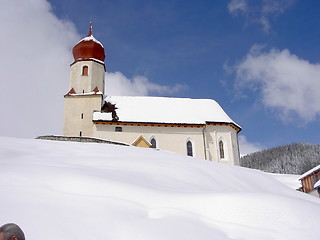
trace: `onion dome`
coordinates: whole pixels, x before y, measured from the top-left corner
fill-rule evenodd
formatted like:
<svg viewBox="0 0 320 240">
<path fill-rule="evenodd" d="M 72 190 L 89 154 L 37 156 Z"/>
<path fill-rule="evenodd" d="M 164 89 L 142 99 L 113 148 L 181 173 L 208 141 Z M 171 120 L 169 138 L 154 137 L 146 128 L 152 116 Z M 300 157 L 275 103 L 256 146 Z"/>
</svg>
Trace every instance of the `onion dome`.
<svg viewBox="0 0 320 240">
<path fill-rule="evenodd" d="M 104 63 L 105 58 L 105 54 L 103 45 L 97 40 L 93 37 L 92 32 L 92 22 L 90 22 L 90 27 L 88 35 L 80 41 L 74 46 L 72 51 L 73 53 L 74 61 L 76 62 L 80 60 L 96 60 L 100 62 Z"/>
</svg>

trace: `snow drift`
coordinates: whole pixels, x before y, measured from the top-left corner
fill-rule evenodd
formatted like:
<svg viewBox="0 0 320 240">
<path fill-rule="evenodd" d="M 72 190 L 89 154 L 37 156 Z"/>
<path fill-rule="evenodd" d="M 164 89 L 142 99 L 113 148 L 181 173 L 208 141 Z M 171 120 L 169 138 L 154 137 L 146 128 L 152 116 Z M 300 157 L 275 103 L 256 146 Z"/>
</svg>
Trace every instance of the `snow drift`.
<svg viewBox="0 0 320 240">
<path fill-rule="evenodd" d="M 284 185 L 271 175 L 255 170 L 220 164 L 156 150 L 104 144 L 86 143 L 56 142 L 52 141 L 0 138 L 0 225 L 9 222 L 14 222 L 20 225 L 25 232 L 27 239 L 45 239 L 49 240 L 64 239 L 108 239 L 123 240 L 127 239 L 170 240 L 181 239 L 185 240 L 206 239 L 224 240 L 231 239 L 253 240 L 288 239 L 318 239 L 320 231 L 318 225 L 320 221 L 320 200 L 296 191 Z"/>
</svg>

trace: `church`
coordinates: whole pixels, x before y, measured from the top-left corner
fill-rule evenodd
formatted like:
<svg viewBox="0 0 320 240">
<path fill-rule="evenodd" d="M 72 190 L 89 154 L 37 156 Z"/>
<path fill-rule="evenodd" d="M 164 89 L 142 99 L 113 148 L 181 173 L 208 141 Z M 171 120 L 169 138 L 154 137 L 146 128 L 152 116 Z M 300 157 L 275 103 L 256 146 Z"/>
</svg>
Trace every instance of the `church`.
<svg viewBox="0 0 320 240">
<path fill-rule="evenodd" d="M 63 136 L 89 137 L 103 139 L 116 142 L 120 142 L 139 147 L 151 148 L 174 152 L 185 155 L 223 163 L 239 165 L 239 157 L 238 134 L 242 128 L 228 116 L 217 102 L 211 99 L 201 99 L 157 97 L 111 96 L 105 93 L 105 76 L 106 68 L 104 46 L 92 36 L 92 24 L 90 24 L 89 34 L 75 45 L 72 50 L 74 61 L 70 66 L 70 83 L 69 92 L 64 95 L 64 121 Z"/>
</svg>

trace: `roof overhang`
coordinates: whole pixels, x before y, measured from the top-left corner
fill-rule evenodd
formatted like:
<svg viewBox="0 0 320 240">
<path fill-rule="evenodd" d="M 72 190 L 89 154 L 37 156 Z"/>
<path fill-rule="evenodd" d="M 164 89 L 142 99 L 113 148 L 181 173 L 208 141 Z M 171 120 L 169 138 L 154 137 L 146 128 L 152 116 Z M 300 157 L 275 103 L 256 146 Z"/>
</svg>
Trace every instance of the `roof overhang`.
<svg viewBox="0 0 320 240">
<path fill-rule="evenodd" d="M 121 121 L 101 120 L 93 120 L 93 124 L 111 125 L 133 126 L 141 126 L 160 127 L 169 127 L 188 128 L 203 128 L 208 125 L 209 126 L 214 126 L 212 125 L 219 126 L 228 126 L 236 130 L 238 134 L 241 130 L 241 128 L 236 125 L 232 123 L 212 122 L 207 122 L 204 124 L 200 124 L 196 123 L 192 124 L 188 123 L 167 123 L 147 122 L 133 122 Z"/>
<path fill-rule="evenodd" d="M 237 131 L 238 134 L 242 129 L 241 128 L 241 127 L 233 123 L 221 122 L 206 122 L 206 125 L 217 125 L 215 126 L 219 125 L 224 126 L 229 126 Z"/>
</svg>

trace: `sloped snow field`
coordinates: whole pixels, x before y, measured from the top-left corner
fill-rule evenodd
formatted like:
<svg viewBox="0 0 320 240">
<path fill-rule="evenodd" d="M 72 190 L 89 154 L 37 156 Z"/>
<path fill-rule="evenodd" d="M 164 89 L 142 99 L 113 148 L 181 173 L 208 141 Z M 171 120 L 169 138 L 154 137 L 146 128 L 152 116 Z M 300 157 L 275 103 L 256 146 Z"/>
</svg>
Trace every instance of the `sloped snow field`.
<svg viewBox="0 0 320 240">
<path fill-rule="evenodd" d="M 282 184 L 277 177 L 259 171 L 221 164 L 183 156 L 177 154 L 149 149 L 103 144 L 62 142 L 5 138 L 1 137 L 0 142 L 0 225 L 9 222 L 14 222 L 20 225 L 25 232 L 27 239 L 68 240 L 108 239 L 121 240 L 207 240 L 217 240 L 236 239 L 242 240 L 301 239 L 318 240 L 320 233 L 320 199 L 296 191 Z"/>
</svg>

